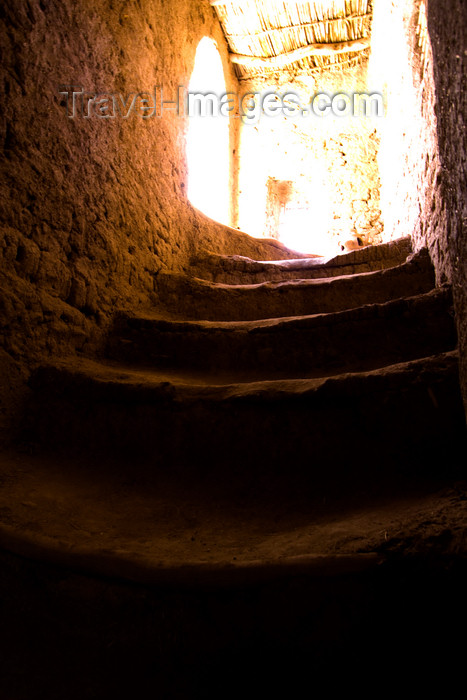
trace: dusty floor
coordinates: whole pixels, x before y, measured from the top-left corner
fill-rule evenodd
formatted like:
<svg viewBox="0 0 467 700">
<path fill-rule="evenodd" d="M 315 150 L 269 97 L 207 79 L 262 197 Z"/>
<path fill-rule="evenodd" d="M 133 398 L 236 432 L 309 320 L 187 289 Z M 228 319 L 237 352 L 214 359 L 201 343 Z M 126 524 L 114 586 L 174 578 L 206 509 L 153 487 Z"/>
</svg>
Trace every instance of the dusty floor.
<svg viewBox="0 0 467 700">
<path fill-rule="evenodd" d="M 162 700 L 220 698 L 300 697 L 312 692 L 375 692 L 375 687 L 428 689 L 435 678 L 443 680 L 445 697 L 452 697 L 449 683 L 460 682 L 464 672 L 467 568 L 467 482 L 427 483 L 424 492 L 413 484 L 395 485 L 385 493 L 357 492 L 340 502 L 332 499 L 281 501 L 277 494 L 264 494 L 260 511 L 256 494 L 246 491 L 233 500 L 214 484 L 181 483 L 167 477 L 138 483 L 115 469 L 116 465 L 50 460 L 25 454 L 1 455 L 0 528 L 0 658 L 1 696 L 9 700 L 108 699 L 151 696 Z"/>
</svg>

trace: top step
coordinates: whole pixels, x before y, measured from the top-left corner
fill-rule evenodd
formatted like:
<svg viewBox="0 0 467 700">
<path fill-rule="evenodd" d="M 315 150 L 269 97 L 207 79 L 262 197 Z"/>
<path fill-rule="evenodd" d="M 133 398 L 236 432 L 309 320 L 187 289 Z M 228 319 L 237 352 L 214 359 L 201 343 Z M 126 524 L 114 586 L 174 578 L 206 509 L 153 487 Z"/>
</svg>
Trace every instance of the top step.
<svg viewBox="0 0 467 700">
<path fill-rule="evenodd" d="M 250 284 L 299 278 L 304 279 L 316 279 L 374 271 L 396 266 L 405 262 L 412 249 L 411 236 L 402 238 L 378 245 L 364 247 L 329 258 L 318 256 L 284 260 L 257 261 L 243 256 L 215 254 L 205 251 L 197 255 L 192 261 L 189 272 L 192 276 L 212 282 L 230 284 Z"/>
<path fill-rule="evenodd" d="M 159 302 L 170 313 L 186 319 L 198 319 L 222 321 L 237 321 L 331 313 L 374 303 L 384 303 L 391 300 L 426 293 L 435 287 L 435 275 L 428 252 L 424 249 L 410 256 L 405 263 L 386 269 L 328 278 L 301 279 L 294 270 L 292 280 L 272 281 L 251 285 L 245 284 L 231 285 L 215 283 L 179 274 L 161 273 L 156 280 Z"/>
</svg>

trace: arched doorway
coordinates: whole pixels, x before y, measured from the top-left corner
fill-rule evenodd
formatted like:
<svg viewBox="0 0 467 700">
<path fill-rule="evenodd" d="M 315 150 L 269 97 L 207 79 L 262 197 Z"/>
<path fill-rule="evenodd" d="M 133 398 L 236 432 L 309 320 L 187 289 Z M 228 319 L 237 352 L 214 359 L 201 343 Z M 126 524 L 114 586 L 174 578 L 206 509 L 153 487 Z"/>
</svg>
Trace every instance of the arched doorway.
<svg viewBox="0 0 467 700">
<path fill-rule="evenodd" d="M 226 92 L 226 88 L 222 63 L 216 42 L 205 36 L 198 45 L 193 72 L 189 84 L 189 110 L 186 154 L 188 167 L 188 198 L 194 206 L 210 217 L 227 225 L 230 223 L 230 202 L 229 179 L 230 163 L 229 152 L 229 118 L 219 112 L 221 98 Z"/>
</svg>

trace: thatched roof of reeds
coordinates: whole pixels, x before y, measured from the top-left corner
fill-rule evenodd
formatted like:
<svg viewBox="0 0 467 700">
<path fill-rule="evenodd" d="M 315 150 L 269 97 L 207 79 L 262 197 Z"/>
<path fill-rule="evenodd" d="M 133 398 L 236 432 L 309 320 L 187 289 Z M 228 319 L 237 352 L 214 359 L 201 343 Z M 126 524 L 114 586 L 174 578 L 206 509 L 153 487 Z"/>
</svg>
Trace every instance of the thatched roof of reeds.
<svg viewBox="0 0 467 700">
<path fill-rule="evenodd" d="M 308 74 L 329 68 L 343 67 L 366 58 L 369 52 L 372 14 L 372 0 L 313 0 L 306 2 L 299 0 L 210 0 L 216 11 L 231 51 L 231 60 L 235 64 L 238 77 L 246 80 L 275 74 L 279 71 L 289 71 L 295 74 Z"/>
</svg>

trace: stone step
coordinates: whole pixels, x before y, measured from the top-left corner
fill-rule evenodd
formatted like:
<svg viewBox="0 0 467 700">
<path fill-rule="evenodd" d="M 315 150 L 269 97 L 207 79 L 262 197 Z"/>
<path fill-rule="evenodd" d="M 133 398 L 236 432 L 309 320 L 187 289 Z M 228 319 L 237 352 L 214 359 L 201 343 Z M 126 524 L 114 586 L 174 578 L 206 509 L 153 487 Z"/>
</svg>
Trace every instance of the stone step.
<svg viewBox="0 0 467 700">
<path fill-rule="evenodd" d="M 139 489 L 109 467 L 112 478 L 102 478 L 101 464 L 1 455 L 2 485 L 0 492 L 0 547 L 2 609 L 2 685 L 8 698 L 119 698 L 151 696 L 155 687 L 160 698 L 238 698 L 268 695 L 300 696 L 310 681 L 344 694 L 363 657 L 366 669 L 357 687 L 376 688 L 381 679 L 381 657 L 394 661 L 397 687 L 407 682 L 407 673 L 431 663 L 438 669 L 463 668 L 463 651 L 454 632 L 467 621 L 464 593 L 466 581 L 464 528 L 459 525 L 466 516 L 466 484 L 411 491 L 399 498 L 388 494 L 351 508 L 330 497 L 317 508 L 297 510 L 295 503 L 280 499 L 266 511 L 240 501 L 201 500 L 180 482 L 169 487 L 155 483 Z M 34 692 L 24 671 L 26 639 L 28 668 L 35 679 Z M 335 688 L 336 658 L 343 687 Z"/>
<path fill-rule="evenodd" d="M 268 281 L 276 281 L 299 278 L 304 279 L 318 279 L 373 271 L 396 266 L 405 262 L 412 251 L 411 237 L 409 236 L 375 246 L 368 246 L 328 258 L 318 256 L 297 259 L 270 261 L 259 261 L 241 256 L 215 254 L 205 251 L 193 258 L 189 272 L 191 276 L 218 283 L 231 284 L 253 284 Z"/>
<path fill-rule="evenodd" d="M 238 321 L 329 313 L 358 307 L 371 303 L 382 303 L 390 300 L 427 292 L 435 286 L 435 277 L 433 267 L 427 251 L 423 250 L 407 258 L 407 262 L 398 266 L 378 271 L 318 280 L 305 280 L 297 279 L 281 282 L 268 282 L 252 285 L 228 285 L 212 283 L 183 275 L 164 273 L 159 274 L 155 281 L 159 302 L 168 311 L 184 318 L 210 320 Z"/>
<path fill-rule="evenodd" d="M 215 489 L 200 488 L 167 478 L 133 484 L 109 461 L 104 470 L 101 463 L 8 453 L 1 453 L 0 460 L 4 482 L 0 495 L 0 548 L 19 555 L 90 572 L 150 584 L 177 585 L 192 590 L 209 585 L 224 588 L 300 575 L 329 576 L 360 572 L 379 564 L 384 557 L 375 553 L 385 547 L 384 531 L 394 529 L 395 513 L 413 525 L 413 520 L 426 520 L 427 512 L 433 512 L 432 494 L 443 485 L 443 481 L 427 481 L 425 488 L 416 492 L 410 481 L 405 482 L 406 493 L 400 495 L 390 490 L 384 493 L 369 489 L 361 495 L 360 502 L 339 498 L 331 492 L 326 499 L 296 499 L 289 501 L 246 491 L 233 499 Z"/>
<path fill-rule="evenodd" d="M 197 477 L 244 484 L 270 482 L 274 474 L 281 489 L 314 488 L 330 482 L 334 488 L 357 482 L 360 475 L 378 480 L 385 470 L 422 471 L 432 464 L 442 471 L 452 458 L 464 428 L 464 415 L 458 380 L 457 354 L 452 352 L 399 364 L 372 371 L 317 379 L 282 380 L 213 385 L 208 375 L 189 380 L 184 375 L 179 377 L 76 359 L 38 368 L 30 380 L 33 394 L 24 431 L 27 440 L 43 449 L 53 449 L 69 455 L 84 454 L 120 457 L 125 463 L 123 468 L 133 475 L 161 470 L 175 470 L 184 480 L 191 473 Z"/>
<path fill-rule="evenodd" d="M 302 502 L 282 503 L 252 498 L 249 493 L 239 501 L 227 501 L 209 487 L 205 491 L 168 479 L 132 484 L 109 462 L 105 471 L 94 461 L 85 465 L 78 460 L 64 461 L 41 456 L 0 454 L 2 473 L 9 478 L 0 492 L 0 547 L 26 557 L 35 549 L 41 560 L 56 561 L 59 553 L 63 565 L 90 570 L 102 575 L 115 576 L 146 583 L 181 585 L 193 590 L 207 584 L 224 587 L 264 580 L 275 580 L 291 574 L 317 573 L 330 575 L 363 570 L 372 565 L 378 557 L 359 554 L 343 534 L 342 529 L 329 526 L 338 516 L 344 524 L 346 519 L 332 499 L 326 506 L 316 501 L 309 511 Z M 348 534 L 359 529 L 359 523 L 348 523 Z M 327 551 L 331 542 L 335 553 L 331 556 Z M 366 501 L 364 506 L 369 512 L 374 507 Z M 10 504 L 10 517 L 3 517 Z M 377 534 L 375 528 L 366 535 Z M 11 507 L 16 513 L 11 519 Z"/>
<path fill-rule="evenodd" d="M 261 379 L 278 376 L 293 378 L 321 376 L 328 373 L 373 369 L 398 362 L 427 356 L 455 349 L 457 340 L 450 287 L 434 289 L 426 294 L 329 314 L 258 321 L 230 322 L 197 322 L 171 321 L 148 317 L 123 315 L 118 318 L 109 339 L 107 355 L 115 360 L 142 365 L 169 369 L 210 370 L 213 375 L 229 374 L 237 379 Z"/>
</svg>

